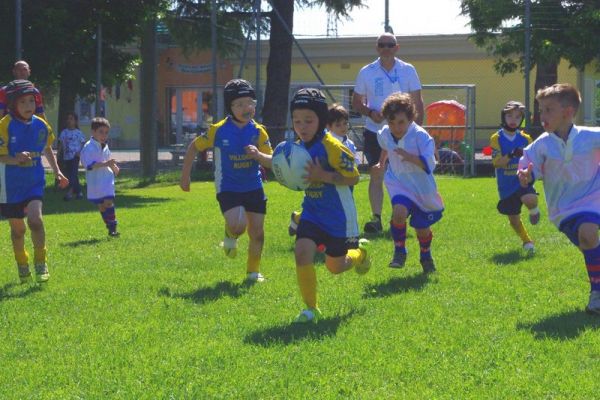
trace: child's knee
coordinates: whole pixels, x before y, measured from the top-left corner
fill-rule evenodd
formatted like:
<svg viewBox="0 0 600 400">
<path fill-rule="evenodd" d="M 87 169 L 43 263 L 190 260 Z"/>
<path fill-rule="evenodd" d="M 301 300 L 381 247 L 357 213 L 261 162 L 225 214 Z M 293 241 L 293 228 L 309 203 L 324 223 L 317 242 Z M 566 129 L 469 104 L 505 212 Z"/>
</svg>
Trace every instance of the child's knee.
<svg viewBox="0 0 600 400">
<path fill-rule="evenodd" d="M 537 195 L 529 193 L 521 197 L 521 202 L 528 208 L 535 208 L 538 204 L 538 199 Z"/>
<path fill-rule="evenodd" d="M 325 264 L 328 270 L 333 274 L 339 274 L 346 271 L 343 261 L 339 260 L 339 258 L 327 257 L 326 260 Z"/>
<path fill-rule="evenodd" d="M 20 239 L 24 237 L 26 232 L 26 227 L 23 223 L 23 225 L 15 226 L 11 226 L 11 239 Z"/>
<path fill-rule="evenodd" d="M 598 229 L 598 225 L 592 224 L 582 224 L 578 231 L 578 237 L 581 249 L 591 249 L 597 247 L 599 243 Z"/>
<path fill-rule="evenodd" d="M 408 211 L 405 207 L 400 205 L 397 205 L 393 207 L 392 218 L 393 223 L 398 224 L 403 224 L 406 222 L 408 215 Z"/>
</svg>

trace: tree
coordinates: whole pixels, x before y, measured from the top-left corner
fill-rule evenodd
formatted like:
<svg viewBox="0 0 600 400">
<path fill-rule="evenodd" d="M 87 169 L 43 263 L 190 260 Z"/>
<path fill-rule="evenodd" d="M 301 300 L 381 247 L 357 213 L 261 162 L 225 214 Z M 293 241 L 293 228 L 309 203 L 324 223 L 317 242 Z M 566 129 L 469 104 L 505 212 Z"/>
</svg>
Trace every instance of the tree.
<svg viewBox="0 0 600 400">
<path fill-rule="evenodd" d="M 600 42 L 596 38 L 600 37 L 600 1 L 594 0 L 586 1 L 539 0 L 531 2 L 531 54 L 530 63 L 532 69 L 537 66 L 534 91 L 557 82 L 557 68 L 561 59 L 567 60 L 570 66 L 582 71 L 594 60 L 600 60 Z M 518 69 L 524 73 L 526 62 L 524 48 L 525 44 L 524 7 L 524 0 L 499 0 L 493 1 L 471 0 L 461 0 L 461 14 L 469 16 L 474 33 L 473 37 L 477 46 L 485 48 L 496 58 L 494 68 L 501 75 L 514 72 Z M 539 114 L 536 101 L 533 124 L 539 127 Z"/>
</svg>

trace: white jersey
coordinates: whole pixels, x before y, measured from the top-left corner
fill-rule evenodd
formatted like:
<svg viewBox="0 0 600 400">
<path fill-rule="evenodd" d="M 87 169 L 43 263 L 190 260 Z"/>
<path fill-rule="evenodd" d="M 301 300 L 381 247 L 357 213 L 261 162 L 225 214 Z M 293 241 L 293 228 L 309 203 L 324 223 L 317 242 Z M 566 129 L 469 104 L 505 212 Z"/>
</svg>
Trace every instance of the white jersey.
<svg viewBox="0 0 600 400">
<path fill-rule="evenodd" d="M 573 125 L 570 131 L 566 142 L 554 133 L 543 133 L 532 143 L 524 149 L 524 154 L 519 163 L 519 168 L 526 168 L 529 163 L 533 164 L 533 174 L 535 179 L 541 179 L 543 182 L 549 217 L 558 228 L 564 219 L 581 212 L 589 212 L 600 213 L 600 128 L 580 127 Z"/>
<path fill-rule="evenodd" d="M 413 121 L 403 138 L 398 140 L 393 137 L 387 125 L 380 130 L 377 136 L 379 144 L 383 150 L 387 151 L 389 163 L 384 176 L 384 182 L 388 191 L 390 199 L 397 195 L 405 196 L 410 199 L 424 212 L 440 211 L 444 209 L 444 204 L 438 192 L 433 173 L 436 163 L 434 152 L 435 146 L 433 138 L 420 126 Z M 425 170 L 411 162 L 405 161 L 402 156 L 394 152 L 395 148 L 401 148 L 411 154 L 418 155 L 425 166 Z"/>
<path fill-rule="evenodd" d="M 115 197 L 114 178 L 114 172 L 108 167 L 92 169 L 93 165 L 97 163 L 102 163 L 108 161 L 111 157 L 111 153 L 107 144 L 103 146 L 92 137 L 84 146 L 80 154 L 81 162 L 86 171 L 87 189 L 87 196 L 89 200 L 99 200 L 108 197 Z"/>
<path fill-rule="evenodd" d="M 381 65 L 378 59 L 362 68 L 357 77 L 354 91 L 358 94 L 366 97 L 366 104 L 370 109 L 381 111 L 384 100 L 390 95 L 397 92 L 406 93 L 421 90 L 421 83 L 416 70 L 412 65 L 396 58 L 394 66 L 390 71 L 385 70 Z M 386 123 L 379 124 L 367 117 L 366 119 L 365 128 L 373 132 L 379 131 Z"/>
</svg>

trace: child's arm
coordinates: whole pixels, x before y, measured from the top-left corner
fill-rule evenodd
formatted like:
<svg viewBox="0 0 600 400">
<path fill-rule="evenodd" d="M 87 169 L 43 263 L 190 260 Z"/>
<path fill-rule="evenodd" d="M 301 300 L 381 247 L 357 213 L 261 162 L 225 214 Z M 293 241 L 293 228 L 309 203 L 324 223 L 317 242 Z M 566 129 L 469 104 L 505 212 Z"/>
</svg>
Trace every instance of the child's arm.
<svg viewBox="0 0 600 400">
<path fill-rule="evenodd" d="M 190 185 L 191 177 L 190 179 L 191 169 L 194 161 L 198 152 L 194 142 L 192 141 L 188 147 L 184 159 L 182 168 L 182 172 L 180 180 L 180 187 L 183 191 L 188 192 L 190 191 Z"/>
<path fill-rule="evenodd" d="M 400 155 L 405 161 L 410 162 L 416 165 L 422 169 L 427 170 L 426 166 L 423 161 L 422 158 L 418 155 L 412 154 L 401 148 L 395 148 L 394 151 L 395 153 Z"/>
<path fill-rule="evenodd" d="M 247 155 L 254 160 L 260 163 L 263 167 L 267 168 L 271 168 L 272 164 L 272 157 L 271 155 L 260 152 L 256 146 L 252 145 L 249 145 L 244 148 Z"/>
<path fill-rule="evenodd" d="M 69 181 L 62 173 L 59 168 L 53 151 L 49 145 L 44 148 L 44 154 L 54 173 L 57 180 L 58 180 L 60 188 L 65 188 L 69 185 Z"/>
<path fill-rule="evenodd" d="M 316 183 L 322 182 L 337 185 L 342 185 L 351 186 L 355 185 L 359 182 L 360 176 L 345 177 L 339 173 L 334 171 L 329 172 L 324 170 L 320 164 L 319 160 L 317 158 L 314 162 L 309 162 L 305 168 L 307 175 L 305 179 L 307 182 Z"/>
<path fill-rule="evenodd" d="M 383 169 L 388 158 L 388 155 L 387 150 L 383 149 L 382 149 L 380 154 L 380 158 L 377 164 L 373 165 L 371 168 L 374 170 L 378 170 Z"/>
<path fill-rule="evenodd" d="M 14 157 L 7 155 L 0 156 L 0 163 L 8 165 L 31 165 L 32 159 L 29 152 L 19 152 L 21 153 L 16 153 Z"/>
</svg>

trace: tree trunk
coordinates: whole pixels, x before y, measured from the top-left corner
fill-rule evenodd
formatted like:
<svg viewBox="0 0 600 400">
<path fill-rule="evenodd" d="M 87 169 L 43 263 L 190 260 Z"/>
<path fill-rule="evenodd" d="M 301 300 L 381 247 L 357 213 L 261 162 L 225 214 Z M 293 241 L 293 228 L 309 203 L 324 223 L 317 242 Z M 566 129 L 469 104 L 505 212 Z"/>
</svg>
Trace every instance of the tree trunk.
<svg viewBox="0 0 600 400">
<path fill-rule="evenodd" d="M 558 63 L 537 63 L 535 86 L 535 94 L 540 89 L 550 86 L 557 83 L 557 74 Z M 534 102 L 534 115 L 532 127 L 534 131 L 534 136 L 543 132 L 540 121 L 539 105 L 536 99 Z"/>
<path fill-rule="evenodd" d="M 77 83 L 71 81 L 73 75 L 68 73 L 63 73 L 60 82 L 60 87 L 58 111 L 58 117 L 57 126 L 55 127 L 55 133 L 57 137 L 62 130 L 66 128 L 66 117 L 69 112 L 75 112 L 75 101 L 77 96 L 76 87 Z"/>
<path fill-rule="evenodd" d="M 157 104 L 156 97 L 156 77 L 157 61 L 155 20 L 152 18 L 146 22 L 142 38 L 141 47 L 141 53 L 142 61 L 140 74 L 141 78 L 140 89 L 140 156 L 142 172 L 142 176 L 147 179 L 155 179 L 157 172 L 158 153 L 157 142 L 157 131 L 156 118 L 157 112 L 156 108 Z"/>
<path fill-rule="evenodd" d="M 291 77 L 292 38 L 275 12 L 271 12 L 270 48 L 267 69 L 267 76 L 263 114 L 263 120 L 271 139 L 272 144 L 275 145 L 283 139 L 286 128 L 289 103 L 288 97 Z M 277 9 L 291 33 L 293 31 L 294 0 L 273 0 L 272 7 Z"/>
</svg>

